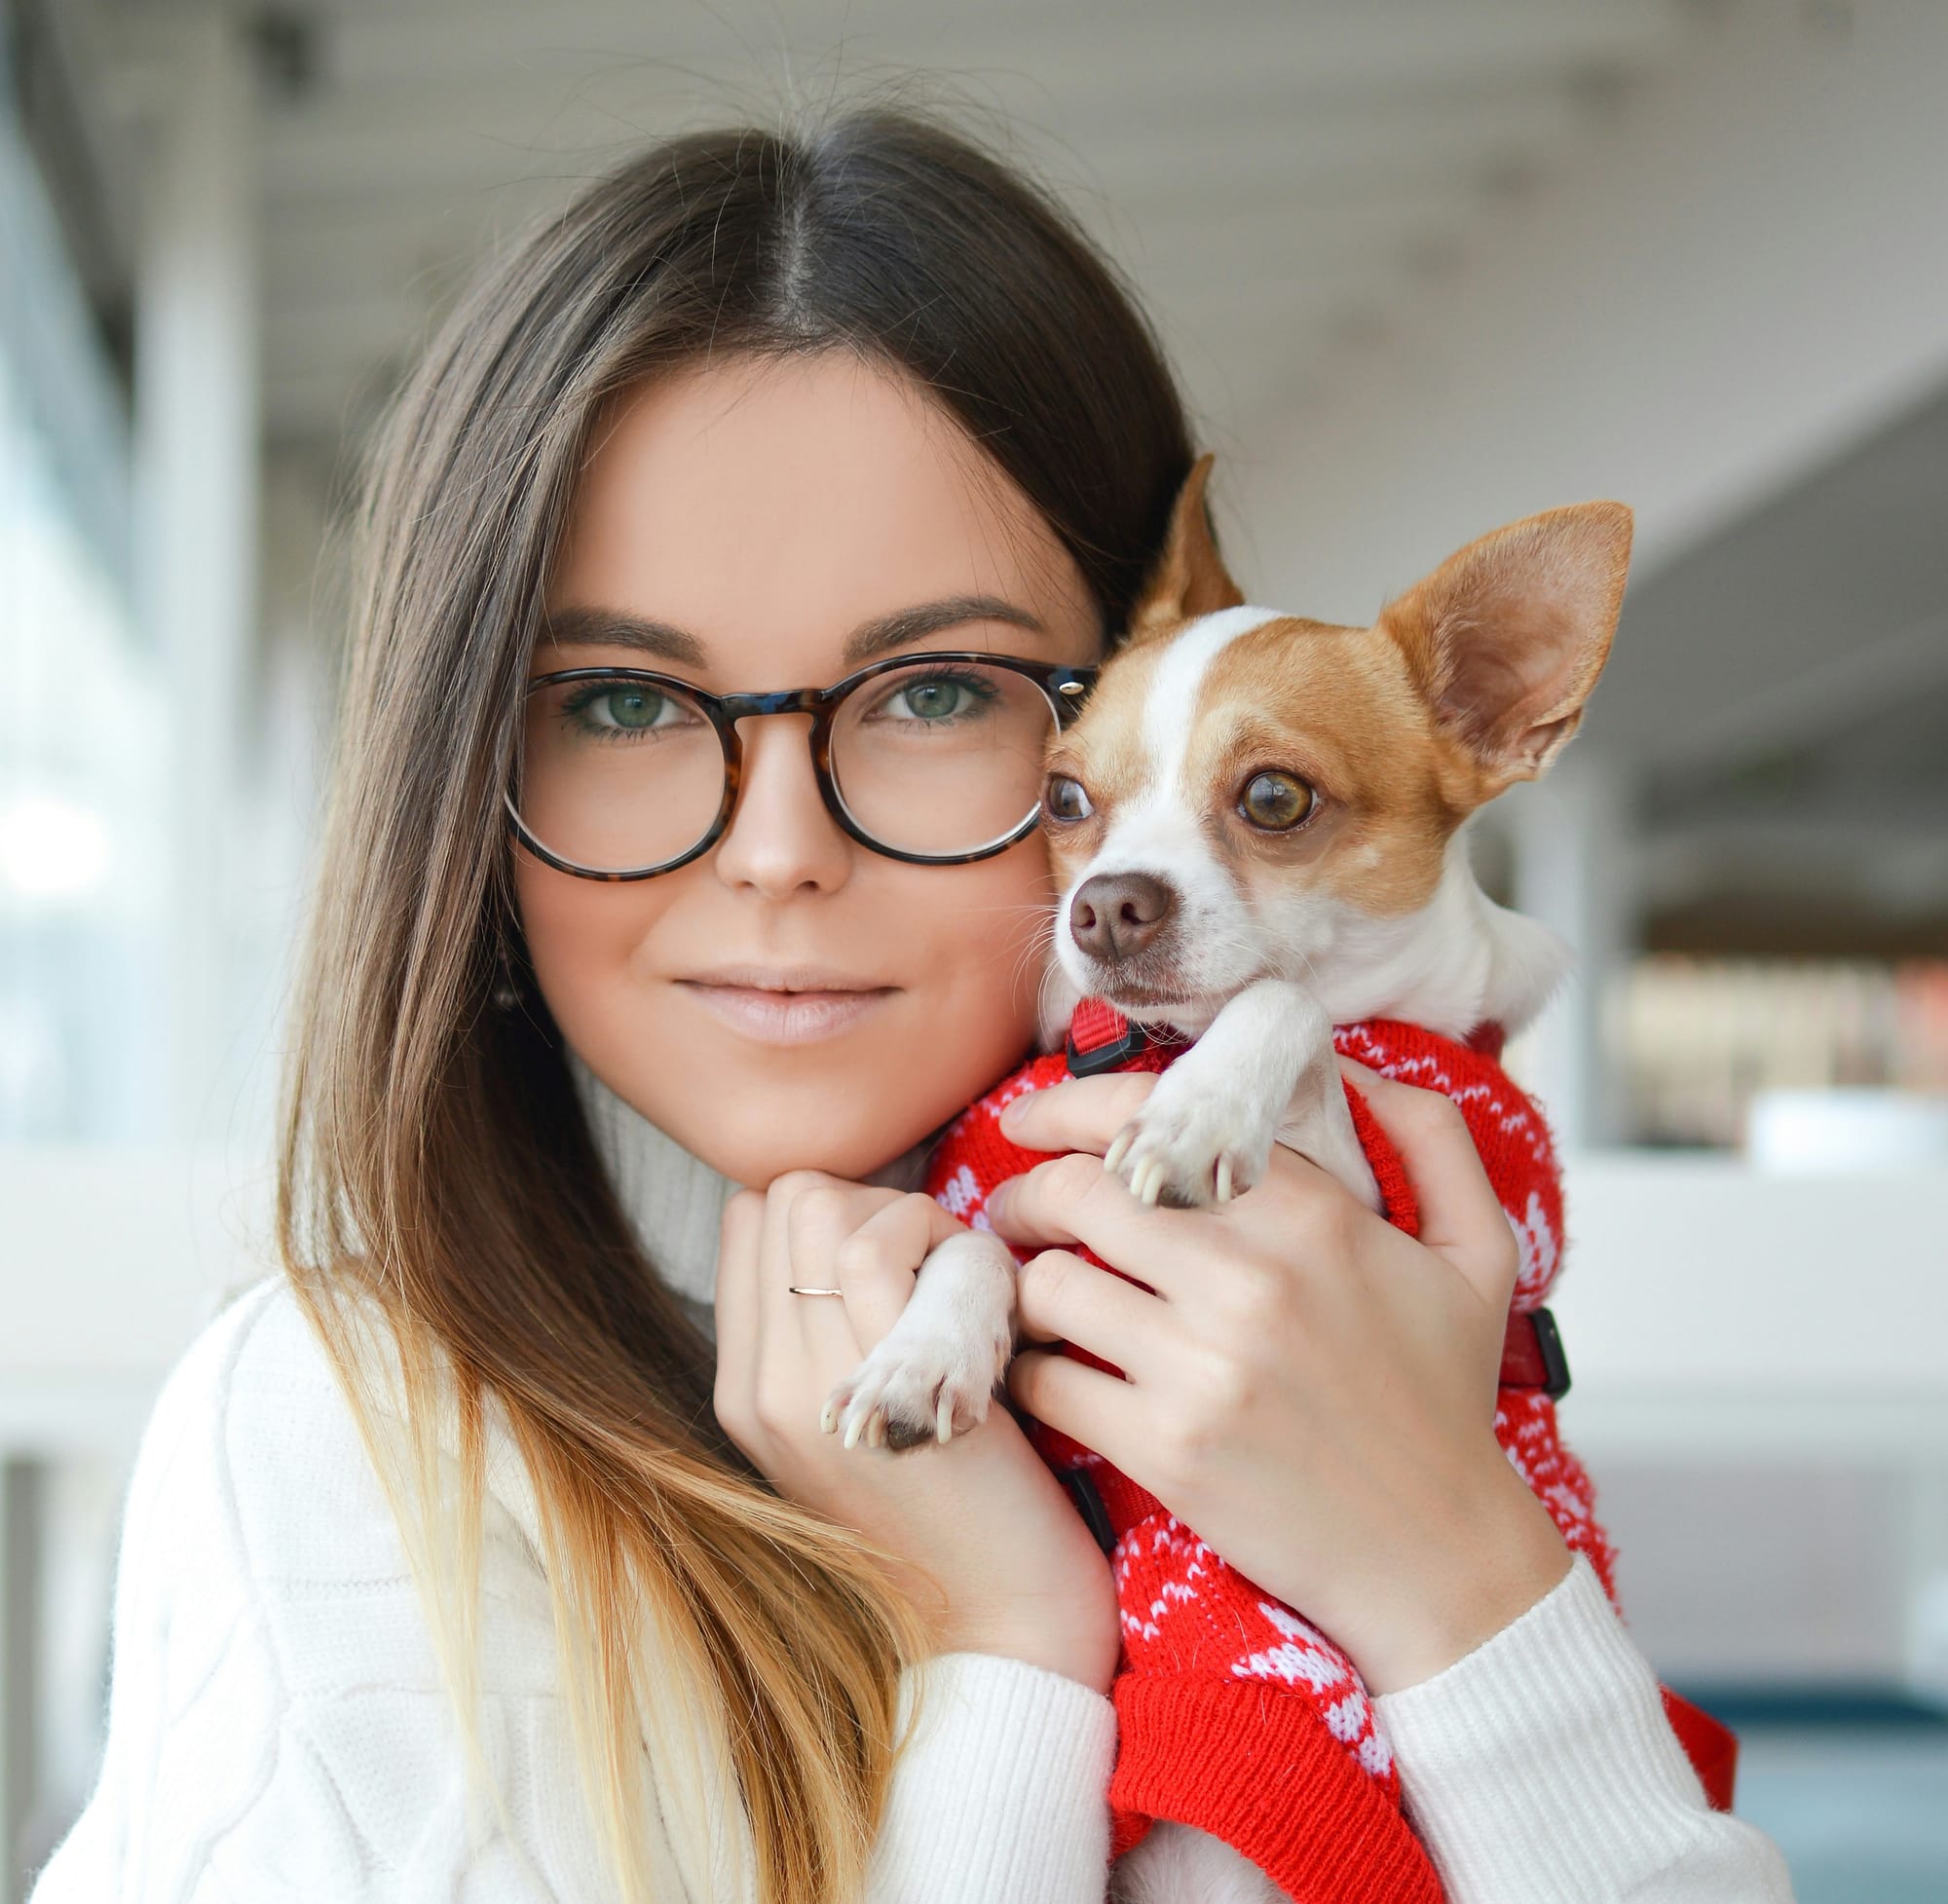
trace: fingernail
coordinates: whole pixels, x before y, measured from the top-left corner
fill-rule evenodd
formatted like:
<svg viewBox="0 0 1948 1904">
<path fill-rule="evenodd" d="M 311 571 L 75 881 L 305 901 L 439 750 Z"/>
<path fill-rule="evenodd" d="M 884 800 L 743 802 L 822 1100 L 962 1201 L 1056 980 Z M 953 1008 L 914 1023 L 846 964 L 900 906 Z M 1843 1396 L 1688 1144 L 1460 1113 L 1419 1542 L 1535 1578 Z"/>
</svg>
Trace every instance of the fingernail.
<svg viewBox="0 0 1948 1904">
<path fill-rule="evenodd" d="M 1020 1120 L 1026 1101 L 1026 1097 L 1018 1096 L 1002 1106 L 998 1116 L 998 1123 L 1003 1132 L 1012 1132 Z"/>
<path fill-rule="evenodd" d="M 984 1210 L 991 1223 L 998 1221 L 1004 1214 L 1011 1179 L 1007 1179 L 991 1190 L 985 1201 Z"/>
</svg>

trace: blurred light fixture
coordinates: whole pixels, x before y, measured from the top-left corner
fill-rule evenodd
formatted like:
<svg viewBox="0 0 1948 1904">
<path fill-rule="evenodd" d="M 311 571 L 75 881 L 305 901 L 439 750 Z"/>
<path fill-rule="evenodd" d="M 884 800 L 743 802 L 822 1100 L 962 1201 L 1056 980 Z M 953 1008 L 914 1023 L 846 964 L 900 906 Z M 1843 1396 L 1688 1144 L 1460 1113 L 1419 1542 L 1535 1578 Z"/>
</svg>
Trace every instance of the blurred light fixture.
<svg viewBox="0 0 1948 1904">
<path fill-rule="evenodd" d="M 0 883 L 31 903 L 60 902 L 84 897 L 100 886 L 108 869 L 110 849 L 109 834 L 98 813 L 56 795 L 27 795 L 0 803 Z"/>
</svg>

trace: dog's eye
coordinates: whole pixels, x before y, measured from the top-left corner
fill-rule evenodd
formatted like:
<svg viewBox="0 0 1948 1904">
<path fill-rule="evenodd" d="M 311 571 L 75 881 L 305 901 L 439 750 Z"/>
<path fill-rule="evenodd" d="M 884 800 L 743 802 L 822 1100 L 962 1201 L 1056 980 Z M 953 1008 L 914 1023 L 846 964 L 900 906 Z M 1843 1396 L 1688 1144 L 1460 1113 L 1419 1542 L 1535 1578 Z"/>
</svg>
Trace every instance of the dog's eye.
<svg viewBox="0 0 1948 1904">
<path fill-rule="evenodd" d="M 1315 792 L 1306 782 L 1281 770 L 1266 770 L 1256 774 L 1247 783 L 1240 800 L 1240 808 L 1245 817 L 1259 827 L 1274 830 L 1288 830 L 1303 821 L 1311 811 L 1315 803 Z"/>
<path fill-rule="evenodd" d="M 1084 789 L 1078 781 L 1065 775 L 1050 775 L 1044 794 L 1044 808 L 1050 818 L 1059 823 L 1075 822 L 1091 815 L 1093 807 Z"/>
</svg>

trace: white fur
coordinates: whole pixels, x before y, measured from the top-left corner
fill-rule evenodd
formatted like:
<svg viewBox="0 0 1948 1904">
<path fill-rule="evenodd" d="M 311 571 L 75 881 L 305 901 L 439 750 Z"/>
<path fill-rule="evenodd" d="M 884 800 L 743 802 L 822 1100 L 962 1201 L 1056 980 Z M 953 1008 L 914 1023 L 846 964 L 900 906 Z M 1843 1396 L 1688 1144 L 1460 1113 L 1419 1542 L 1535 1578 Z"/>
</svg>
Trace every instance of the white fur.
<svg viewBox="0 0 1948 1904">
<path fill-rule="evenodd" d="M 1550 928 L 1497 905 L 1480 888 L 1472 868 L 1464 830 L 1448 841 L 1440 881 L 1424 907 L 1394 918 L 1375 918 L 1346 905 L 1296 896 L 1269 905 L 1256 934 L 1269 947 L 1303 948 L 1302 961 L 1289 953 L 1278 969 L 1312 986 L 1335 1026 L 1378 1015 L 1399 1018 L 1458 1038 L 1488 1019 L 1500 1023 L 1513 1036 L 1534 1018 L 1568 969 L 1572 957 L 1566 944 Z"/>
<path fill-rule="evenodd" d="M 1107 1895 L 1110 1904 L 1291 1904 L 1288 1894 L 1273 1883 L 1260 1868 L 1225 1842 L 1192 1827 L 1172 1821 L 1158 1821 L 1112 1866 Z"/>
<path fill-rule="evenodd" d="M 1197 1039 L 1166 1073 L 1105 1159 L 1146 1202 L 1206 1203 L 1242 1192 L 1262 1175 L 1275 1138 L 1326 1169 L 1371 1208 L 1379 1209 L 1378 1192 L 1353 1131 L 1330 1044 L 1331 1027 L 1376 1016 L 1398 1017 L 1456 1038 L 1492 1019 L 1513 1034 L 1533 1018 L 1567 968 L 1569 951 L 1554 932 L 1489 901 L 1475 879 L 1462 833 L 1449 840 L 1441 877 L 1426 905 L 1405 915 L 1376 918 L 1339 901 L 1296 893 L 1255 902 L 1225 875 L 1202 830 L 1150 827 L 1151 858 L 1114 870 L 1145 872 L 1170 883 L 1179 894 L 1181 952 L 1177 963 L 1194 996 L 1188 1006 L 1152 1012 Z M 1089 962 L 1064 925 L 1057 948 L 1082 990 L 1095 989 Z M 1074 882 L 1101 872 L 1119 832 Z M 1257 1098 L 1289 1079 L 1283 1096 Z"/>
<path fill-rule="evenodd" d="M 1377 1213 L 1383 1205 L 1354 1128 L 1331 1047 L 1331 1021 L 1306 989 L 1277 978 L 1251 983 L 1224 1006 L 1202 1036 L 1164 1072 L 1105 1159 L 1143 1200 L 1184 1206 L 1227 1199 L 1250 1189 L 1263 1173 L 1275 1141 L 1296 1150 L 1329 1171 Z"/>
<path fill-rule="evenodd" d="M 1016 1264 L 1011 1251 L 990 1230 L 970 1229 L 948 1239 L 928 1253 L 913 1292 L 896 1322 L 849 1377 L 830 1393 L 821 1424 L 830 1432 L 842 1432 L 848 1448 L 862 1438 L 911 1445 L 927 1438 L 945 1440 L 985 1421 L 993 1389 L 1003 1373 L 1013 1346 Z"/>
</svg>

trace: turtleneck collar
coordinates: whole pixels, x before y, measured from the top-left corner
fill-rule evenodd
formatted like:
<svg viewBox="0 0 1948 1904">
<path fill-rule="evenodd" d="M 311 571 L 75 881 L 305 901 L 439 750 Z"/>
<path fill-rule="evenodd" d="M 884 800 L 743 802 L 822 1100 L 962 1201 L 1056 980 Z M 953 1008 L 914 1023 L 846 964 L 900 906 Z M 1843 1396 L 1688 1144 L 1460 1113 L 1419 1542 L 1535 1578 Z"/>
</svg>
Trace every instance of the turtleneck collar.
<svg viewBox="0 0 1948 1904">
<path fill-rule="evenodd" d="M 740 1185 L 696 1156 L 611 1090 L 571 1051 L 568 1056 L 569 1068 L 596 1147 L 621 1208 L 634 1228 L 647 1258 L 708 1337 L 714 1338 L 714 1294 L 722 1209 Z M 865 1180 L 871 1183 L 905 1190 L 919 1188 L 939 1132 L 935 1131 Z"/>
</svg>

